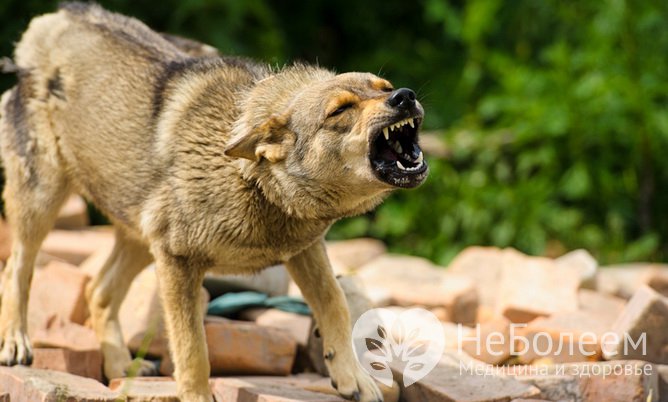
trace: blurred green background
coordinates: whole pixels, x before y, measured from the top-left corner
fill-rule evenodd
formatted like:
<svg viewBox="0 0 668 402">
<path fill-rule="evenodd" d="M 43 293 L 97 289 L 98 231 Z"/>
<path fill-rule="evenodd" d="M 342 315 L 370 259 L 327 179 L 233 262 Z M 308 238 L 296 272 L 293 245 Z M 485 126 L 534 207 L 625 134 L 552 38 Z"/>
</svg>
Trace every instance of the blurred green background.
<svg viewBox="0 0 668 402">
<path fill-rule="evenodd" d="M 224 53 L 246 55 L 280 65 L 297 59 L 342 71 L 357 70 L 378 73 L 396 85 L 414 88 L 426 110 L 425 129 L 433 131 L 443 143 L 442 149 L 428 158 L 432 171 L 427 183 L 415 191 L 399 191 L 374 212 L 338 223 L 328 236 L 333 239 L 368 235 L 385 240 L 392 250 L 425 256 L 445 265 L 465 245 L 511 246 L 532 254 L 557 255 L 573 248 L 588 248 L 602 263 L 635 260 L 668 261 L 668 2 L 652 0 L 584 0 L 574 1 L 540 0 L 401 1 L 395 0 L 280 1 L 258 0 L 117 0 L 100 2 L 107 8 L 140 18 L 156 30 L 183 35 L 214 45 Z M 4 0 L 0 4 L 0 55 L 11 55 L 12 46 L 33 15 L 54 10 L 56 1 Z M 12 76 L 0 78 L 1 90 L 12 85 Z"/>
</svg>

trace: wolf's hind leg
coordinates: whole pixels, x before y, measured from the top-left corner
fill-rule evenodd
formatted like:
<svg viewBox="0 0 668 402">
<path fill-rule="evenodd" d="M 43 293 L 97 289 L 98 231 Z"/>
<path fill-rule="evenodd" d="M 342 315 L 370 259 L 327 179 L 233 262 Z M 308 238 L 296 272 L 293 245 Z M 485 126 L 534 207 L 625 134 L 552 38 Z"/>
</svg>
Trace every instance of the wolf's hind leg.
<svg viewBox="0 0 668 402">
<path fill-rule="evenodd" d="M 124 341 L 118 317 L 120 307 L 134 278 L 152 261 L 152 257 L 147 247 L 136 240 L 127 236 L 122 230 L 118 229 L 116 233 L 116 241 L 112 252 L 99 274 L 87 287 L 86 292 L 91 315 L 91 322 L 100 342 L 104 359 L 104 374 L 109 379 L 128 376 L 128 370 L 132 362 L 130 353 Z M 155 375 L 155 367 L 148 362 L 141 362 L 135 375 Z"/>
<path fill-rule="evenodd" d="M 26 109 L 27 97 L 21 97 L 21 84 L 4 94 L 1 103 L 0 138 L 5 176 L 5 186 L 3 194 L 5 202 L 5 213 L 9 223 L 13 241 L 11 254 L 2 276 L 2 291 L 0 311 L 0 364 L 6 365 L 23 364 L 30 364 L 32 357 L 31 349 L 27 334 L 27 310 L 30 284 L 32 277 L 35 259 L 42 242 L 54 224 L 58 211 L 69 193 L 69 187 L 63 167 L 58 164 L 56 156 L 55 141 L 50 143 L 48 133 L 42 134 L 38 130 L 50 130 L 47 125 L 32 124 Z"/>
</svg>

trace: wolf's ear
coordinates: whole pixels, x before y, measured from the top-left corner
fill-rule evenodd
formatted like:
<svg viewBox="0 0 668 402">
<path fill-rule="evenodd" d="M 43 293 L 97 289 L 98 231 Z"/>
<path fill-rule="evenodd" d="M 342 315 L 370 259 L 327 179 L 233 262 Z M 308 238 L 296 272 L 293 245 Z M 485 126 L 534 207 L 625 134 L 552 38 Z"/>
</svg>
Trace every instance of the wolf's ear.
<svg viewBox="0 0 668 402">
<path fill-rule="evenodd" d="M 254 161 L 258 161 L 263 158 L 273 163 L 281 161 L 285 159 L 294 141 L 294 135 L 287 127 L 287 118 L 274 116 L 260 126 L 241 128 L 235 131 L 224 152 L 227 156 L 244 158 Z"/>
</svg>

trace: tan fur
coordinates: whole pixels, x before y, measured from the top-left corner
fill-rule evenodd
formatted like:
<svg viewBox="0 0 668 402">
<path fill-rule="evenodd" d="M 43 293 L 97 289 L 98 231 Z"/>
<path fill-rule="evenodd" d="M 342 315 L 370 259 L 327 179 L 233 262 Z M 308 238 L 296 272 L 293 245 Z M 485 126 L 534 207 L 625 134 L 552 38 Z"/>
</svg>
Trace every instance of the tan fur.
<svg viewBox="0 0 668 402">
<path fill-rule="evenodd" d="M 323 234 L 336 219 L 361 213 L 374 207 L 394 188 L 374 177 L 368 161 L 370 127 L 393 116 L 386 104 L 390 83 L 366 72 L 337 75 L 321 68 L 297 65 L 276 71 L 246 60 L 214 57 L 194 58 L 186 53 L 194 43 L 163 38 L 135 20 L 107 12 L 96 6 L 73 4 L 55 13 L 35 18 L 16 47 L 15 59 L 20 71 L 19 84 L 2 96 L 1 144 L 6 176 L 6 211 L 16 240 L 4 276 L 0 323 L 0 361 L 4 364 L 28 363 L 31 349 L 26 334 L 26 310 L 29 285 L 37 249 L 51 227 L 60 206 L 71 191 L 79 192 L 109 216 L 117 228 L 116 247 L 99 275 L 87 289 L 93 327 L 101 340 L 105 360 L 104 371 L 108 378 L 123 376 L 131 360 L 118 326 L 118 309 L 134 276 L 153 259 L 156 264 L 179 392 L 183 401 L 209 401 L 211 397 L 207 382 L 209 371 L 198 292 L 205 270 L 229 273 L 252 273 L 276 263 L 285 263 L 312 308 L 323 338 L 329 371 L 341 394 L 350 397 L 358 393 L 362 401 L 381 400 L 377 386 L 355 361 L 351 347 L 349 317 L 343 295 L 333 275 L 324 250 Z M 326 115 L 343 102 L 355 102 L 352 111 L 330 119 Z M 210 48 L 200 47 L 196 52 L 210 53 Z"/>
</svg>

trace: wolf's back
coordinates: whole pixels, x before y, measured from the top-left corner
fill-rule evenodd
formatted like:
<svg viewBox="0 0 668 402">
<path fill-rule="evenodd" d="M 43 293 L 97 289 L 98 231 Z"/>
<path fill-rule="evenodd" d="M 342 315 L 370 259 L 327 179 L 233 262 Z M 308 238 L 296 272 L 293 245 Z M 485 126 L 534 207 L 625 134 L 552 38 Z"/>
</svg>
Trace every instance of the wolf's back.
<svg viewBox="0 0 668 402">
<path fill-rule="evenodd" d="M 117 51 L 119 49 L 153 61 L 159 61 L 183 57 L 184 53 L 160 35 L 138 20 L 107 11 L 95 4 L 75 3 L 64 3 L 57 12 L 47 14 L 34 18 L 18 43 L 15 52 L 15 62 L 20 69 L 48 69 L 58 64 L 60 59 L 71 64 L 72 57 L 94 56 L 105 49 Z"/>
</svg>

